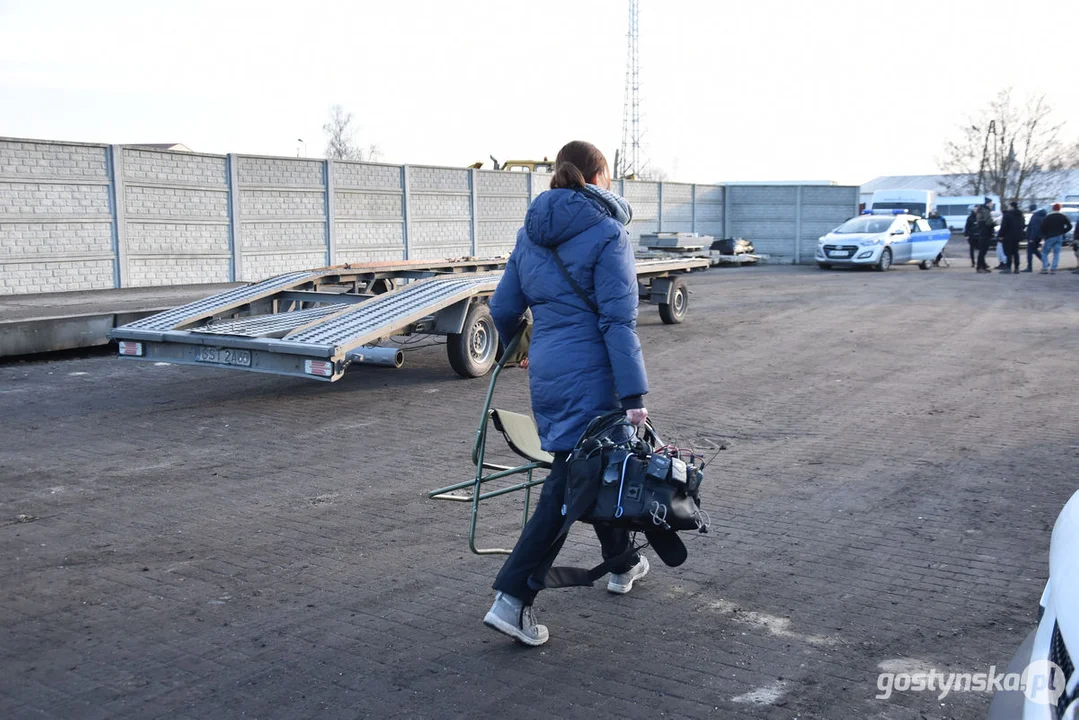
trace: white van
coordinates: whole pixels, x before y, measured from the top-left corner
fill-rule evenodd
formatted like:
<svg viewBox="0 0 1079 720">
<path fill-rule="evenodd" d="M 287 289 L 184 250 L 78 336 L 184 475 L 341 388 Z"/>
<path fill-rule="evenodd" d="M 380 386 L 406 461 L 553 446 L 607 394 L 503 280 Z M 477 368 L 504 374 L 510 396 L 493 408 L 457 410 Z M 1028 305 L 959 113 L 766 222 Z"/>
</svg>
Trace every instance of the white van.
<svg viewBox="0 0 1079 720">
<path fill-rule="evenodd" d="M 973 207 L 984 202 L 985 194 L 975 196 L 941 196 L 937 198 L 936 203 L 937 213 L 945 219 L 950 229 L 954 231 L 963 231 L 966 221 Z M 997 213 L 1002 211 L 999 197 L 990 194 L 990 198 L 995 204 Z"/>
<path fill-rule="evenodd" d="M 930 190 L 919 190 L 895 189 L 893 190 L 878 190 L 873 193 L 870 209 L 874 211 L 887 210 L 900 210 L 913 215 L 925 217 L 936 209 L 935 192 Z"/>
</svg>

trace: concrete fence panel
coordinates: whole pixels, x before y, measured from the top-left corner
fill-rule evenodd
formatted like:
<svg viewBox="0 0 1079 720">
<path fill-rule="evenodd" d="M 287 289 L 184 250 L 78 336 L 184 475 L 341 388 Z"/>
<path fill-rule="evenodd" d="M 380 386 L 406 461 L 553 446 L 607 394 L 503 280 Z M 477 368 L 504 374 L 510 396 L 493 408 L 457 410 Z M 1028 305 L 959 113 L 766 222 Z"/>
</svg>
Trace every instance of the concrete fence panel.
<svg viewBox="0 0 1079 720">
<path fill-rule="evenodd" d="M 694 186 L 690 184 L 663 182 L 660 194 L 661 199 L 660 208 L 660 227 L 663 232 L 694 232 Z"/>
<path fill-rule="evenodd" d="M 408 175 L 408 260 L 463 257 L 470 255 L 472 245 L 471 170 L 410 165 Z"/>
<path fill-rule="evenodd" d="M 237 165 L 237 185 L 233 190 L 238 196 L 238 210 L 236 248 L 242 259 L 239 280 L 254 281 L 296 269 L 318 267 L 330 263 L 328 230 L 326 162 L 322 160 L 245 156 L 235 156 Z"/>
<path fill-rule="evenodd" d="M 403 168 L 399 166 L 381 165 L 335 160 L 332 165 L 334 208 L 334 234 L 337 263 L 359 263 L 386 260 L 402 260 L 406 257 L 405 242 Z"/>
<path fill-rule="evenodd" d="M 117 271 L 108 146 L 0 138 L 0 294 L 14 294 L 112 288 L 117 284 Z"/>
<path fill-rule="evenodd" d="M 476 203 L 477 233 L 476 256 L 497 256 L 509 253 L 514 247 L 517 231 L 523 224 L 529 204 L 529 180 L 538 180 L 538 176 L 531 179 L 526 173 L 478 170 L 476 174 Z"/>
<path fill-rule="evenodd" d="M 748 186 L 728 185 L 729 215 L 727 226 L 730 236 L 750 239 L 758 252 L 767 254 L 784 261 L 796 261 L 795 242 L 797 234 L 797 202 L 798 188 L 793 186 L 768 186 L 758 185 Z"/>
<path fill-rule="evenodd" d="M 231 278 L 231 259 L 229 239 L 229 191 L 226 158 L 220 156 L 119 147 L 114 150 L 117 164 L 115 183 L 118 195 L 117 210 L 118 236 L 123 249 L 121 275 L 124 286 L 153 286 L 210 282 L 228 282 Z"/>
<path fill-rule="evenodd" d="M 842 186 L 807 186 L 802 188 L 801 234 L 802 242 L 801 262 L 811 262 L 818 238 L 829 232 L 858 212 L 859 196 L 858 188 Z"/>
<path fill-rule="evenodd" d="M 641 234 L 652 233 L 659 231 L 660 183 L 654 182 L 625 180 L 623 194 L 633 210 L 633 220 L 627 229 L 631 244 L 635 246 L 639 244 Z M 617 192 L 617 183 L 611 187 Z"/>
</svg>

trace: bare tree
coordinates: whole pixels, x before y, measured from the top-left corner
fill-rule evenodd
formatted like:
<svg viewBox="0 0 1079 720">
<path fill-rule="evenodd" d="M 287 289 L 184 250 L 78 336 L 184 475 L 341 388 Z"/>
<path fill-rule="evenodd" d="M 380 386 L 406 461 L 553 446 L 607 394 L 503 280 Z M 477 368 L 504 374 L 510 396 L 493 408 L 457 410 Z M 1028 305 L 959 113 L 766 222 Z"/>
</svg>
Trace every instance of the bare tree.
<svg viewBox="0 0 1079 720">
<path fill-rule="evenodd" d="M 1004 89 L 984 108 L 961 127 L 957 138 L 947 143 L 941 169 L 956 176 L 952 183 L 946 183 L 948 190 L 957 194 L 997 194 L 1003 203 L 1014 198 L 1039 198 L 1055 195 L 1066 151 L 1059 138 L 1062 125 L 1054 120 L 1053 112 L 1044 95 L 1034 96 L 1021 103 L 1013 101 L 1011 89 Z"/>
<path fill-rule="evenodd" d="M 330 109 L 330 119 L 322 128 L 327 137 L 327 143 L 325 153 L 327 158 L 334 159 L 365 161 L 377 161 L 382 154 L 377 145 L 371 144 L 364 150 L 357 146 L 354 139 L 356 133 L 356 129 L 353 123 L 354 118 L 352 113 L 347 111 L 340 105 L 333 105 Z"/>
<path fill-rule="evenodd" d="M 1063 158 L 1063 167 L 1070 170 L 1079 169 L 1079 139 L 1071 144 L 1065 152 Z"/>
</svg>

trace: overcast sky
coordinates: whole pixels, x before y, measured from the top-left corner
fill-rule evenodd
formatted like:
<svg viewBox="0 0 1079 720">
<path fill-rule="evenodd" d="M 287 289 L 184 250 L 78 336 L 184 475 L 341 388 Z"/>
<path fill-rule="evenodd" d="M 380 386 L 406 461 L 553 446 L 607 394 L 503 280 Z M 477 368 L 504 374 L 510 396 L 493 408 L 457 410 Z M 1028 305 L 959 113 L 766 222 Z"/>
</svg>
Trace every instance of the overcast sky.
<svg viewBox="0 0 1079 720">
<path fill-rule="evenodd" d="M 161 2 L 0 0 L 0 136 L 117 143 L 181 142 L 200 152 L 322 156 L 326 140 L 321 129 L 334 102 L 354 112 L 359 124 L 358 141 L 379 144 L 385 161 L 463 166 L 480 160 L 553 156 L 568 139 L 589 139 L 612 157 L 621 140 L 627 18 L 627 0 L 488 0 L 305 2 Z M 1079 137 L 1079 26 L 1067 2 L 936 1 L 895 3 L 829 0 L 807 2 L 640 0 L 641 108 L 647 155 L 674 180 L 832 180 L 857 185 L 879 175 L 935 173 L 946 136 L 1004 86 L 1020 94 L 1046 92 L 1073 140 Z"/>
</svg>

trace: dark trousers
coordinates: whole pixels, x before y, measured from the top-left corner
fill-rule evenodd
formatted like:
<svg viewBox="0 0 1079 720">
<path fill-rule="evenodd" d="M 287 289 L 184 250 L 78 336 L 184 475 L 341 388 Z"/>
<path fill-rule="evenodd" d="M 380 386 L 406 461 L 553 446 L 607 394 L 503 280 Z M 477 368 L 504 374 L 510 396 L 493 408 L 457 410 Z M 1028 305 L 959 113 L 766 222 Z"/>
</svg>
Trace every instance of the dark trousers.
<svg viewBox="0 0 1079 720">
<path fill-rule="evenodd" d="M 978 248 L 978 240 L 974 237 L 967 237 L 968 241 L 970 254 L 970 259 L 973 267 L 975 265 L 976 259 L 976 255 Z"/>
<path fill-rule="evenodd" d="M 567 478 L 569 452 L 557 452 L 551 471 L 543 485 L 539 501 L 532 516 L 526 524 L 511 554 L 505 562 L 493 584 L 494 589 L 519 599 L 526 605 L 531 605 L 540 588 L 539 583 L 553 564 L 555 557 L 565 541 L 566 536 L 558 537 L 563 524 L 562 508 Z M 626 530 L 595 526 L 595 531 L 601 545 L 604 560 L 623 554 L 630 548 L 630 535 Z M 636 554 L 627 560 L 625 567 L 611 569 L 615 573 L 626 572 L 640 560 Z"/>
<path fill-rule="evenodd" d="M 989 269 L 985 261 L 986 254 L 989 250 L 991 243 L 991 238 L 979 238 L 978 246 L 977 265 L 977 269 Z"/>
<path fill-rule="evenodd" d="M 1037 257 L 1041 262 L 1042 256 L 1040 252 L 1041 238 L 1032 240 L 1028 240 L 1026 251 L 1026 264 L 1028 269 L 1032 269 L 1032 258 Z"/>
<path fill-rule="evenodd" d="M 1020 241 L 1017 237 L 1016 239 L 1007 239 L 1003 241 L 1003 247 L 1005 254 L 1005 267 L 1013 270 L 1013 272 L 1019 272 L 1020 268 L 1019 245 Z"/>
</svg>

